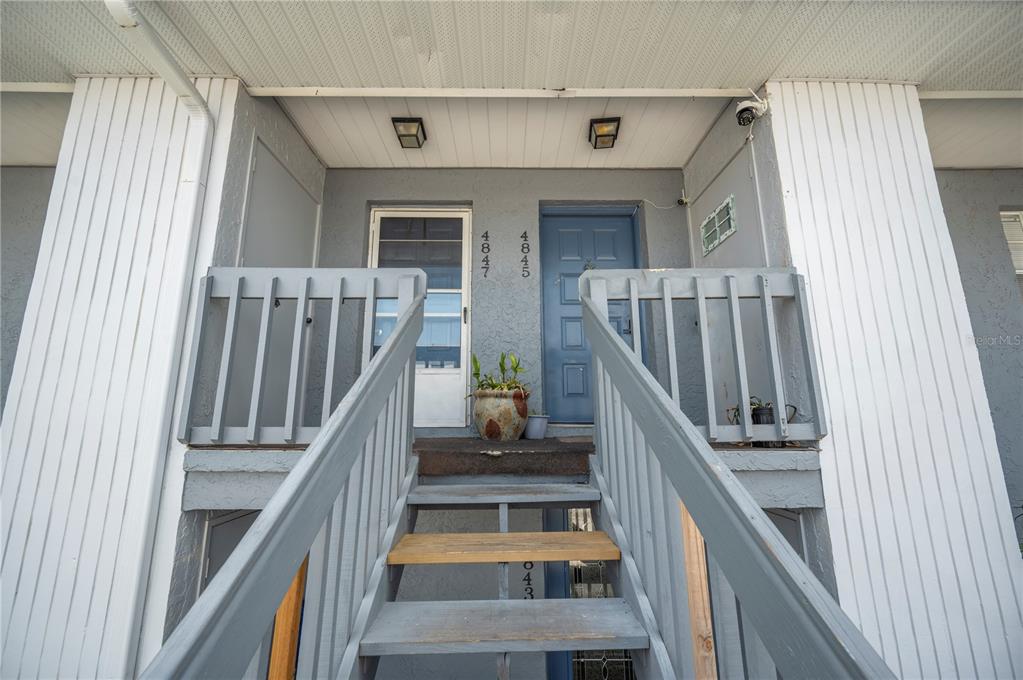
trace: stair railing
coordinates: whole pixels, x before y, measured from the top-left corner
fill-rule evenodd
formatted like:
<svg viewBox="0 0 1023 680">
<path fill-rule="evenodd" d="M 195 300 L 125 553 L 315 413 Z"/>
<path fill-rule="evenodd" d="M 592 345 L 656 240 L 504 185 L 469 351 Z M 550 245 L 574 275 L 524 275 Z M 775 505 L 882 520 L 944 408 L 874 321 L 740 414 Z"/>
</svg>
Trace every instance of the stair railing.
<svg viewBox="0 0 1023 680">
<path fill-rule="evenodd" d="M 344 292 L 345 282 L 361 281 L 361 288 L 397 297 L 398 318 L 391 333 L 364 367 L 362 373 L 329 417 L 244 537 L 143 673 L 144 678 L 241 678 L 269 627 L 279 604 L 314 542 L 319 546 L 317 561 L 309 560 L 310 581 L 331 597 L 307 597 L 301 655 L 318 668 L 317 677 L 335 677 L 341 668 L 353 668 L 358 661 L 358 638 L 387 592 L 386 554 L 403 531 L 405 499 L 415 474 L 414 458 L 410 458 L 416 345 L 422 329 L 427 276 L 421 270 L 241 270 L 242 284 L 232 284 L 235 300 L 251 288 L 271 290 L 276 277 L 279 293 L 325 290 Z M 314 271 L 327 288 L 310 285 Z M 367 319 L 372 322 L 373 294 L 367 302 Z"/>
<path fill-rule="evenodd" d="M 708 444 L 705 432 L 696 427 L 679 407 L 679 376 L 671 367 L 671 395 L 643 365 L 641 339 L 636 335 L 631 349 L 608 321 L 608 300 L 629 300 L 636 328 L 640 327 L 640 300 L 652 300 L 662 315 L 672 365 L 676 359 L 672 299 L 695 299 L 702 309 L 706 295 L 724 296 L 729 302 L 733 330 L 740 335 L 738 351 L 743 362 L 738 297 L 759 297 L 791 290 L 805 301 L 805 287 L 800 276 L 791 270 L 710 270 L 598 271 L 585 272 L 580 283 L 584 328 L 593 353 L 596 455 L 592 467 L 602 498 L 598 521 L 621 546 L 620 586 L 651 634 L 650 654 L 637 659 L 642 677 L 676 677 L 694 663 L 684 568 L 685 558 L 680 514 L 684 503 L 741 604 L 744 620 L 748 619 L 768 649 L 782 678 L 892 678 L 891 670 L 778 531 L 760 507 Z M 707 349 L 707 314 L 701 309 L 699 319 L 705 353 Z M 808 325 L 803 319 L 803 337 L 813 350 Z M 777 337 L 766 341 L 777 348 Z"/>
</svg>

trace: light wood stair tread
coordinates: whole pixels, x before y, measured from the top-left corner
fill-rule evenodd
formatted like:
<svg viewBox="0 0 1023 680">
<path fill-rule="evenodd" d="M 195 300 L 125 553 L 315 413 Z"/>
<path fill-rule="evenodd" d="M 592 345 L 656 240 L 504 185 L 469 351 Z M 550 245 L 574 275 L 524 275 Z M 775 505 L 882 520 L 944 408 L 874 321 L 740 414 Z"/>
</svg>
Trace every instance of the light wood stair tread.
<svg viewBox="0 0 1023 680">
<path fill-rule="evenodd" d="M 599 649 L 646 649 L 649 645 L 648 635 L 624 599 L 592 599 L 452 601 L 394 602 L 384 604 L 361 641 L 360 654 L 364 656 L 446 653 L 594 650 Z"/>
<path fill-rule="evenodd" d="M 388 555 L 388 564 L 440 564 L 586 560 L 620 560 L 620 550 L 603 531 L 590 532 L 569 531 L 563 532 L 456 533 L 439 533 L 405 534 Z"/>
<path fill-rule="evenodd" d="M 418 486 L 410 492 L 408 499 L 409 505 L 492 505 L 504 503 L 511 505 L 591 503 L 600 500 L 600 491 L 587 484 L 559 483 L 524 483 L 520 484 L 424 484 Z"/>
</svg>

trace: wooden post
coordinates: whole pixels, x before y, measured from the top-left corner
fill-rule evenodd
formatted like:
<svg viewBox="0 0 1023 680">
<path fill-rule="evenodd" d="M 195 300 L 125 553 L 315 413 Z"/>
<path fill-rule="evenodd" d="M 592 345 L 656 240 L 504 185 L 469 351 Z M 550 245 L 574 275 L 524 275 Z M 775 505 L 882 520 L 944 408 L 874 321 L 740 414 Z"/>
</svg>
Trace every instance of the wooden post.
<svg viewBox="0 0 1023 680">
<path fill-rule="evenodd" d="M 681 501 L 680 509 L 683 537 L 685 564 L 695 677 L 699 680 L 717 680 L 717 670 L 705 545 L 702 535 L 693 519 Z"/>
<path fill-rule="evenodd" d="M 294 680 L 302 611 L 308 563 L 308 555 L 298 570 L 275 615 L 268 675 L 268 680 Z"/>
</svg>

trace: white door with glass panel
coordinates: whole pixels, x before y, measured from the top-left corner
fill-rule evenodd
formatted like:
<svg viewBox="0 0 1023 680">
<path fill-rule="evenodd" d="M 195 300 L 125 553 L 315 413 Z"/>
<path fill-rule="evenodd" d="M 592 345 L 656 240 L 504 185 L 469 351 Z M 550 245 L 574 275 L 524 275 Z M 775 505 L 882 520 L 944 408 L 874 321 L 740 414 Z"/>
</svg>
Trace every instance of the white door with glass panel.
<svg viewBox="0 0 1023 680">
<path fill-rule="evenodd" d="M 417 345 L 414 414 L 414 424 L 420 427 L 463 427 L 467 424 L 468 402 L 468 337 L 470 215 L 470 210 L 416 209 L 374 209 L 371 214 L 370 266 L 382 268 L 422 268 L 428 275 L 423 331 Z M 380 347 L 396 323 L 396 300 L 379 300 L 377 310 L 377 320 L 374 332 L 374 349 Z"/>
</svg>

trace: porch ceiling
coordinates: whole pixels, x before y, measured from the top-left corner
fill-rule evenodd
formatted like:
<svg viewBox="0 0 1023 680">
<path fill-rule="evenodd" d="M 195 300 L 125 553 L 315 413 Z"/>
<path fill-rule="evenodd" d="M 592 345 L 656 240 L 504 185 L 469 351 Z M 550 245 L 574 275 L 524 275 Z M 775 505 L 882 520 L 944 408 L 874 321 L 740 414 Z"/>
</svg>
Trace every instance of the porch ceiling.
<svg viewBox="0 0 1023 680">
<path fill-rule="evenodd" d="M 757 87 L 770 78 L 844 78 L 917 81 L 924 90 L 1023 90 L 1023 2 L 803 2 L 773 1 L 751 2 L 476 2 L 142 2 L 142 10 L 192 74 L 239 76 L 249 86 L 414 87 L 445 88 L 718 88 Z M 2 50 L 0 77 L 3 81 L 69 82 L 74 74 L 147 74 L 150 69 L 118 33 L 101 2 L 6 2 L 0 3 Z"/>
<path fill-rule="evenodd" d="M 318 155 L 328 167 L 386 167 L 675 168 L 682 167 L 729 100 L 712 98 L 640 98 L 561 99 L 449 98 L 408 99 L 404 98 L 282 98 L 282 103 Z M 389 120 L 393 116 L 422 116 L 429 139 L 422 149 L 401 149 Z M 588 120 L 605 116 L 622 116 L 621 133 L 613 149 L 595 151 L 587 141 Z"/>
</svg>

